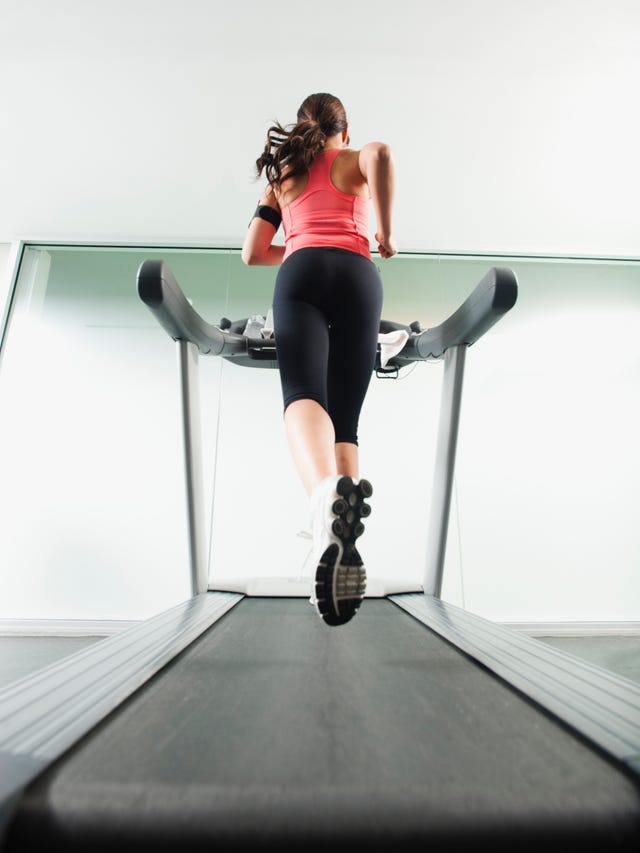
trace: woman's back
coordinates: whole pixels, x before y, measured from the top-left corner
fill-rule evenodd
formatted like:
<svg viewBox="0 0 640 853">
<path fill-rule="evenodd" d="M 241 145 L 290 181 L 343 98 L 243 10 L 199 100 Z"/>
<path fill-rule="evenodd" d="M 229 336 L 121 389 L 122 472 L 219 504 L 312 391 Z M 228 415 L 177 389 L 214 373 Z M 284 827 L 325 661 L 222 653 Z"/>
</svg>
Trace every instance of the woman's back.
<svg viewBox="0 0 640 853">
<path fill-rule="evenodd" d="M 278 202 L 281 210 L 286 239 L 285 259 L 293 252 L 302 248 L 328 246 L 344 249 L 371 258 L 368 233 L 370 200 L 367 185 L 358 167 L 358 153 L 338 148 L 331 148 L 319 153 L 312 162 L 306 174 L 287 179 L 278 195 Z"/>
<path fill-rule="evenodd" d="M 370 192 L 368 186 L 359 166 L 359 152 L 351 149 L 338 149 L 339 155 L 332 162 L 330 173 L 331 182 L 337 189 L 345 193 L 370 198 Z M 291 203 L 306 190 L 309 178 L 309 174 L 299 175 L 292 178 L 285 178 L 276 192 L 278 204 L 282 208 Z"/>
</svg>

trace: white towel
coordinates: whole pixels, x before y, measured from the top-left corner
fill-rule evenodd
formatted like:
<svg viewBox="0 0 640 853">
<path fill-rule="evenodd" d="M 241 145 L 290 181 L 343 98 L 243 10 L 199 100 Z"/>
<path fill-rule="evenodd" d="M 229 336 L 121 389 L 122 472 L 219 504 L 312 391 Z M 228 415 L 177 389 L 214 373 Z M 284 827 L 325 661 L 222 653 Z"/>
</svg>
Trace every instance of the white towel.
<svg viewBox="0 0 640 853">
<path fill-rule="evenodd" d="M 389 360 L 403 349 L 406 342 L 409 338 L 409 334 L 403 330 L 397 330 L 383 334 L 379 334 L 378 339 L 380 346 L 380 355 L 381 367 L 385 368 Z"/>
<path fill-rule="evenodd" d="M 384 334 L 378 334 L 378 341 L 380 345 L 381 367 L 385 368 L 389 360 L 400 352 L 409 338 L 409 334 L 404 330 L 397 330 Z M 255 315 L 249 318 L 245 327 L 243 334 L 249 337 L 261 337 L 268 340 L 274 338 L 273 319 L 273 311 L 271 307 L 267 313 L 266 319 L 263 315 Z"/>
<path fill-rule="evenodd" d="M 243 332 L 243 335 L 251 338 L 257 338 L 261 336 L 265 323 L 265 317 L 261 315 L 252 315 L 248 319 Z"/>
<path fill-rule="evenodd" d="M 263 339 L 273 339 L 274 335 L 273 310 L 272 308 L 269 308 L 265 322 L 264 326 L 261 332 Z"/>
</svg>

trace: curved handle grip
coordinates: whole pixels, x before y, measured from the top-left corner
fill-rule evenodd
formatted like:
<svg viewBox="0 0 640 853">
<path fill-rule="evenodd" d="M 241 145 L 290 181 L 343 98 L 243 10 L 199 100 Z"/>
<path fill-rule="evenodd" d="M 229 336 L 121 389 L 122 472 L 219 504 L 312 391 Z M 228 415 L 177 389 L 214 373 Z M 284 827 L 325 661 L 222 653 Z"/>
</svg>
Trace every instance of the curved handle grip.
<svg viewBox="0 0 640 853">
<path fill-rule="evenodd" d="M 398 359 L 415 360 L 425 360 L 429 358 L 440 358 L 448 348 L 460 345 L 471 345 L 483 335 L 507 312 L 516 304 L 518 289 L 517 278 L 512 269 L 493 267 L 485 276 L 459 308 L 439 326 L 425 331 L 410 339 Z"/>
<path fill-rule="evenodd" d="M 137 286 L 139 297 L 148 307 L 161 325 L 174 340 L 182 340 L 194 343 L 203 355 L 227 355 L 247 352 L 247 340 L 244 336 L 227 332 L 206 322 L 191 305 L 182 291 L 168 265 L 163 260 L 145 260 L 139 268 L 137 275 Z"/>
<path fill-rule="evenodd" d="M 264 353 L 243 335 L 228 331 L 208 323 L 193 308 L 182 291 L 166 262 L 159 260 L 145 260 L 139 268 L 137 278 L 139 296 L 152 312 L 160 324 L 174 340 L 183 340 L 195 343 L 202 355 L 237 356 L 236 363 L 257 366 L 277 366 L 273 342 L 265 342 Z M 439 326 L 411 336 L 402 351 L 389 361 L 389 365 L 398 366 L 416 361 L 442 357 L 447 349 L 461 345 L 471 345 L 489 330 L 516 303 L 518 291 L 517 280 L 513 270 L 494 266 L 485 276 L 459 308 Z M 387 326 L 407 328 L 401 324 L 386 323 Z M 259 361 L 261 357 L 271 361 Z"/>
</svg>

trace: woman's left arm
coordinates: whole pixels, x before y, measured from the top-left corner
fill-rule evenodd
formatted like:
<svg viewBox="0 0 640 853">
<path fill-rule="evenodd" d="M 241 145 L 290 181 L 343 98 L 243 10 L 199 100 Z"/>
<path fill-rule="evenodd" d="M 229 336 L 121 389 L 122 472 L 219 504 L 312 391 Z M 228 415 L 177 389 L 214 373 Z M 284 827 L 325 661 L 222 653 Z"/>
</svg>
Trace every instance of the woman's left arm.
<svg viewBox="0 0 640 853">
<path fill-rule="evenodd" d="M 271 244 L 275 235 L 281 218 L 279 206 L 272 188 L 268 187 L 259 201 L 259 205 L 268 208 L 265 212 L 268 218 L 263 218 L 256 213 L 250 224 L 243 244 L 241 258 L 246 265 L 276 265 L 282 263 L 285 247 Z"/>
</svg>

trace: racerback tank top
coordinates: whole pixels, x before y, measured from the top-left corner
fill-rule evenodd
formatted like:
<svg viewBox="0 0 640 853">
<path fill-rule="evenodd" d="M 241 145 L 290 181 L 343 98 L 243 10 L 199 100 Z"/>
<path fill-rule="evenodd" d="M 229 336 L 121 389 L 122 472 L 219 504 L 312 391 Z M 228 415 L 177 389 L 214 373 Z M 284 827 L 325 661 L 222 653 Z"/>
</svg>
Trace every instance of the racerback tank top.
<svg viewBox="0 0 640 853">
<path fill-rule="evenodd" d="M 309 179 L 305 190 L 292 202 L 281 208 L 285 239 L 285 250 L 283 261 L 299 248 L 326 246 L 341 248 L 361 254 L 371 260 L 368 231 L 370 199 L 345 193 L 336 188 L 331 181 L 331 168 L 337 156 L 343 149 L 332 149 L 316 156 L 309 169 Z"/>
</svg>

